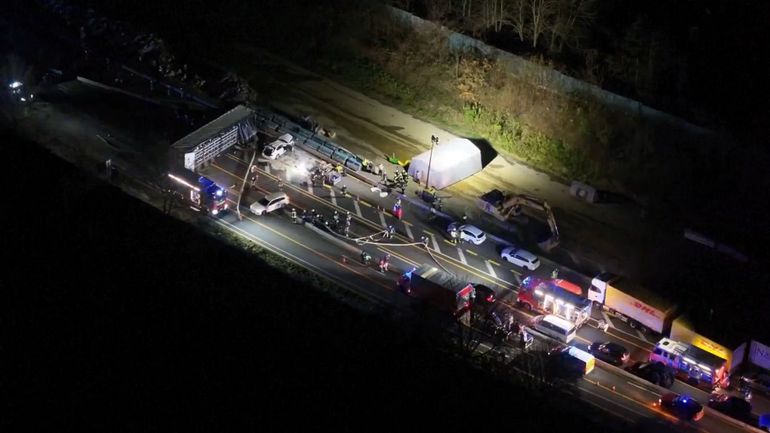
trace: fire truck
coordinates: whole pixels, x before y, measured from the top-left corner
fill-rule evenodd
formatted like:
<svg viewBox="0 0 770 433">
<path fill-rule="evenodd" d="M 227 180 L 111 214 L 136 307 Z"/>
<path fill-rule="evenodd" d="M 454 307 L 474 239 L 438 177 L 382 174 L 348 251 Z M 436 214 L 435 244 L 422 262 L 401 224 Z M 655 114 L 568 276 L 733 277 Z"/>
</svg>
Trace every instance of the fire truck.
<svg viewBox="0 0 770 433">
<path fill-rule="evenodd" d="M 427 302 L 442 310 L 449 312 L 456 317 L 467 311 L 474 302 L 476 295 L 475 287 L 466 281 L 433 266 L 424 264 L 403 274 L 397 282 L 397 286 L 400 291 Z"/>
<path fill-rule="evenodd" d="M 674 369 L 678 378 L 693 386 L 702 388 L 711 389 L 717 386 L 725 388 L 729 387 L 728 367 L 725 360 L 700 348 L 664 337 L 656 345 L 650 355 L 649 362 L 661 363 Z"/>
<path fill-rule="evenodd" d="M 523 280 L 517 296 L 517 303 L 523 308 L 530 310 L 536 310 L 564 318 L 575 324 L 576 328 L 582 326 L 591 316 L 591 301 L 564 289 L 552 280 L 544 280 L 530 276 Z"/>
<path fill-rule="evenodd" d="M 187 170 L 179 170 L 167 174 L 168 183 L 171 190 L 179 197 L 189 204 L 194 209 L 198 211 L 204 211 L 215 216 L 220 214 L 228 209 L 227 198 L 227 191 L 210 179 Z"/>
</svg>

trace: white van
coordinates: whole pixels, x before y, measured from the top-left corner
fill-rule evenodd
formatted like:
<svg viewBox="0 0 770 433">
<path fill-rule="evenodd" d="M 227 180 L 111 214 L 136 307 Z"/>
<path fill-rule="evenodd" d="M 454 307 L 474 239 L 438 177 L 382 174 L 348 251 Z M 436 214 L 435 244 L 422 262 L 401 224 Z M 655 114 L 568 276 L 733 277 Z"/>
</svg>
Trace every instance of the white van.
<svg viewBox="0 0 770 433">
<path fill-rule="evenodd" d="M 565 319 L 552 315 L 542 315 L 536 317 L 533 321 L 532 327 L 541 333 L 565 343 L 568 343 L 576 337 L 576 328 L 573 323 Z"/>
</svg>

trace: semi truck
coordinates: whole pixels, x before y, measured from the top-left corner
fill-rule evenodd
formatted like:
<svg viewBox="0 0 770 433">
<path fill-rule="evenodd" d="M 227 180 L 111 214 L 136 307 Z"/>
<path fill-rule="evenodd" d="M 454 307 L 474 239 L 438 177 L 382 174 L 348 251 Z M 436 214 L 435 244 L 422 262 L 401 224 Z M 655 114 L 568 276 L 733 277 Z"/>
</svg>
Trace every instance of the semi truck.
<svg viewBox="0 0 770 433">
<path fill-rule="evenodd" d="M 591 316 L 592 303 L 587 299 L 563 288 L 557 283 L 561 280 L 544 280 L 530 276 L 523 280 L 517 295 L 517 301 L 518 305 L 528 310 L 536 310 L 561 317 L 570 321 L 577 327 L 582 326 Z"/>
<path fill-rule="evenodd" d="M 414 297 L 425 301 L 456 316 L 470 309 L 476 297 L 476 292 L 473 285 L 452 275 L 434 266 L 424 264 L 403 274 L 397 282 L 398 289 Z"/>
<path fill-rule="evenodd" d="M 215 216 L 220 214 L 228 209 L 226 189 L 218 185 L 210 179 L 185 169 L 182 169 L 167 173 L 167 177 L 170 190 L 187 203 L 195 210 L 207 212 Z"/>
<path fill-rule="evenodd" d="M 670 331 L 672 322 L 677 316 L 677 305 L 668 301 L 633 282 L 617 275 L 609 273 L 601 273 L 593 279 L 588 292 L 588 299 L 600 305 L 611 314 L 626 322 L 635 329 L 647 330 L 666 335 Z"/>
</svg>

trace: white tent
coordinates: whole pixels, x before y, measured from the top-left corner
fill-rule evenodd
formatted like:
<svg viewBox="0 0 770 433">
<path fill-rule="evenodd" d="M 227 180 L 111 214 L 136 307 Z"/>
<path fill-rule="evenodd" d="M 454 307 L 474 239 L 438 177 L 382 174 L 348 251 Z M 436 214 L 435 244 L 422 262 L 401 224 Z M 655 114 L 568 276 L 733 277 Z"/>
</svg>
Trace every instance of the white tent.
<svg viewBox="0 0 770 433">
<path fill-rule="evenodd" d="M 429 179 L 430 185 L 437 189 L 443 189 L 468 177 L 483 169 L 480 149 L 468 139 L 458 138 L 446 143 L 441 143 L 433 147 L 432 159 L 430 150 L 429 150 L 412 158 L 407 172 L 413 177 L 418 179 L 423 185 Z M 428 168 L 430 164 L 430 174 L 428 177 Z"/>
</svg>

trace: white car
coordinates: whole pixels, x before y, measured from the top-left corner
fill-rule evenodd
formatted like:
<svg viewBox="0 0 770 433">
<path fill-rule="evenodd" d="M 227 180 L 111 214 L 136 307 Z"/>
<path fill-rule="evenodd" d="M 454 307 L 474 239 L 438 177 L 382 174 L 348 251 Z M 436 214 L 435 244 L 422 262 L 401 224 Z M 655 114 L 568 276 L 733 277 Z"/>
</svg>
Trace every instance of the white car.
<svg viewBox="0 0 770 433">
<path fill-rule="evenodd" d="M 281 136 L 276 140 L 266 145 L 262 152 L 262 156 L 267 159 L 275 160 L 284 154 L 288 151 L 292 150 L 294 143 L 294 137 L 288 133 Z"/>
<path fill-rule="evenodd" d="M 250 207 L 251 212 L 256 215 L 260 216 L 273 211 L 285 207 L 289 202 L 289 198 L 285 192 L 276 192 L 267 195 L 263 198 L 251 204 Z"/>
<path fill-rule="evenodd" d="M 531 271 L 537 270 L 541 263 L 538 257 L 530 252 L 513 246 L 505 247 L 501 252 L 501 258 L 511 263 L 520 267 L 526 268 Z"/>
<path fill-rule="evenodd" d="M 475 245 L 480 245 L 486 240 L 486 236 L 484 232 L 477 227 L 472 225 L 463 225 L 458 228 L 459 232 L 459 236 L 460 240 L 464 241 L 469 242 Z"/>
</svg>

